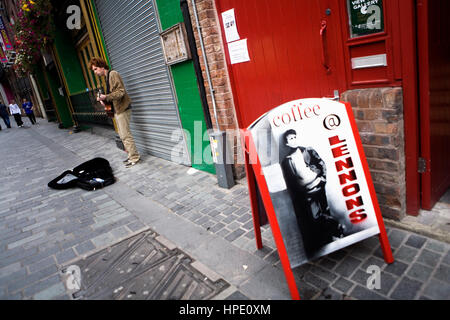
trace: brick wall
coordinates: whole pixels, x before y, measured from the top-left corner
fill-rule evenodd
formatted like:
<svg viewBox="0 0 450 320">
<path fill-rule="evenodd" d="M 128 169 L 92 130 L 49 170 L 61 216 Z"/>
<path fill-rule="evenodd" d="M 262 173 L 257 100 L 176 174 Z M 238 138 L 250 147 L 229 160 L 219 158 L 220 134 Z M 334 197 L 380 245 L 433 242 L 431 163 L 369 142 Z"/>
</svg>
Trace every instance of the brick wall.
<svg viewBox="0 0 450 320">
<path fill-rule="evenodd" d="M 341 100 L 351 103 L 369 166 L 374 185 L 383 216 L 394 219 L 399 220 L 405 216 L 406 212 L 405 154 L 404 149 L 403 93 L 402 88 L 397 87 L 393 88 L 376 88 L 352 90 L 345 92 L 341 95 Z"/>
<path fill-rule="evenodd" d="M 239 128 L 235 112 L 235 108 L 226 63 L 223 44 L 220 31 L 219 20 L 215 8 L 214 0 L 196 0 L 197 10 L 210 73 L 217 109 L 217 115 L 219 126 L 222 131 L 230 130 L 233 132 Z M 202 52 L 191 0 L 188 0 L 190 13 L 197 45 L 198 53 L 203 74 L 212 123 L 214 128 L 216 128 L 216 121 L 214 115 L 212 99 L 205 69 L 203 54 Z M 238 134 L 230 135 L 230 146 L 234 153 L 235 164 L 238 162 L 238 158 L 242 158 L 239 138 Z M 234 165 L 234 172 L 235 178 L 239 179 L 245 177 L 245 167 L 241 164 Z"/>
</svg>

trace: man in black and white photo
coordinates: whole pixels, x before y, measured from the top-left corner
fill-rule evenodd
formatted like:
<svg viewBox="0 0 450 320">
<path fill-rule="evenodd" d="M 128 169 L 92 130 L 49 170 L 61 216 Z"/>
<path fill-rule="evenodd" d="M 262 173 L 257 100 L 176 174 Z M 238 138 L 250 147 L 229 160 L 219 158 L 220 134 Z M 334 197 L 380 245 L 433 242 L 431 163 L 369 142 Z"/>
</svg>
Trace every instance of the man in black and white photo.
<svg viewBox="0 0 450 320">
<path fill-rule="evenodd" d="M 326 168 L 325 163 L 314 149 L 310 147 L 303 147 L 299 145 L 297 133 L 294 129 L 289 129 L 281 136 L 281 143 L 289 149 L 288 153 L 281 163 L 282 172 L 295 209 L 295 213 L 304 244 L 305 253 L 309 257 L 313 256 L 316 251 L 325 245 L 331 242 L 335 239 L 343 236 L 344 230 L 344 226 L 336 219 L 332 216 L 328 202 L 325 189 L 326 181 Z"/>
</svg>

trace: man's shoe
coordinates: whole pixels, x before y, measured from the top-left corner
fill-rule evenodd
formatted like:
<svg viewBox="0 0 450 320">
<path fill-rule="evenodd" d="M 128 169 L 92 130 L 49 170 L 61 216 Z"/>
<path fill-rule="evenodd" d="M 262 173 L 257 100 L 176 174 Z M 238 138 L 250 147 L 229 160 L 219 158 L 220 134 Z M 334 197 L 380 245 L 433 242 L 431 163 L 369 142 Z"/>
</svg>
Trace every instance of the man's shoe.
<svg viewBox="0 0 450 320">
<path fill-rule="evenodd" d="M 131 161 L 127 158 L 126 160 L 123 160 L 123 163 L 126 164 Z"/>
<path fill-rule="evenodd" d="M 134 162 L 130 161 L 124 166 L 127 168 L 129 168 L 135 165 L 139 162 L 139 160 Z"/>
</svg>

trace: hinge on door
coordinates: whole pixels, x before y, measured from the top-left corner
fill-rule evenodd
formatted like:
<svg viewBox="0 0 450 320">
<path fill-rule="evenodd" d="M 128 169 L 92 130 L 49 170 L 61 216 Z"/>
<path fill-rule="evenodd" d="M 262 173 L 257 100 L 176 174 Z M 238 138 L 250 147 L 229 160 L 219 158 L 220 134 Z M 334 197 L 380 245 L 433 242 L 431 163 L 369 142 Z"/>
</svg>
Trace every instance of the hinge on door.
<svg viewBox="0 0 450 320">
<path fill-rule="evenodd" d="M 334 90 L 333 93 L 334 93 L 334 97 L 330 98 L 332 97 L 323 97 L 326 99 L 334 101 L 338 101 L 338 103 L 340 99 L 339 90 Z"/>
<path fill-rule="evenodd" d="M 425 173 L 427 168 L 426 160 L 423 158 L 419 157 L 418 162 L 418 172 L 421 173 Z"/>
</svg>

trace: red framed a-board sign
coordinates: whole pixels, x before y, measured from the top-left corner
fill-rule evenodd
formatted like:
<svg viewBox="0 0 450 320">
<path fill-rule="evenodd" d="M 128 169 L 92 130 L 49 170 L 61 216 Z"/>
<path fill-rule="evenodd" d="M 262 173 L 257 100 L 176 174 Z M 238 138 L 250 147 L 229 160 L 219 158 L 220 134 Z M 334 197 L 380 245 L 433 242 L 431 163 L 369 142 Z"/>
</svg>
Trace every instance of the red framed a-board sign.
<svg viewBox="0 0 450 320">
<path fill-rule="evenodd" d="M 350 104 L 337 102 L 326 99 L 302 99 L 286 103 L 264 114 L 246 129 L 241 132 L 242 144 L 245 148 L 245 161 L 255 232 L 257 248 L 261 250 L 262 244 L 260 228 L 264 223 L 265 216 L 270 224 L 292 299 L 300 299 L 292 269 L 305 263 L 378 234 L 386 263 L 391 264 L 394 260 L 357 127 Z"/>
</svg>

